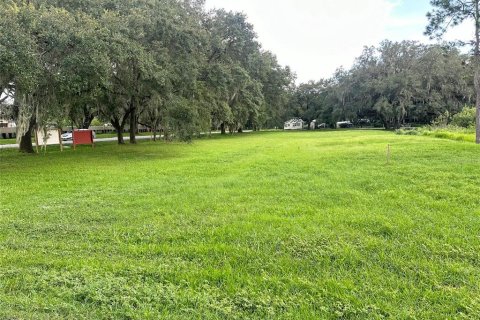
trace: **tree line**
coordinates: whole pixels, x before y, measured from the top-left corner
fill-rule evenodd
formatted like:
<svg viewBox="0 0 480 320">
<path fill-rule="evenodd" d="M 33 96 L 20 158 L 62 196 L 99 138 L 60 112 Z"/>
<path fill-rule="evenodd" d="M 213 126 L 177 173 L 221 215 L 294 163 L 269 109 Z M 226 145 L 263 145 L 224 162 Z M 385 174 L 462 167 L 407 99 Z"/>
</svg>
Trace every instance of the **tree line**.
<svg viewBox="0 0 480 320">
<path fill-rule="evenodd" d="M 472 41 L 475 51 L 473 55 L 461 53 L 454 44 L 427 45 L 412 41 L 394 42 L 386 40 L 375 47 L 366 47 L 350 69 L 339 68 L 331 78 L 295 85 L 295 75 L 290 68 L 281 66 L 274 54 L 262 48 L 251 25 L 244 14 L 222 10 L 206 10 L 202 0 L 5 0 L 0 8 L 0 92 L 7 93 L 0 100 L 11 98 L 13 103 L 8 109 L 9 116 L 17 123 L 17 138 L 22 152 L 33 152 L 31 136 L 35 127 L 72 124 L 79 128 L 88 128 L 95 117 L 111 124 L 116 130 L 119 144 L 124 144 L 123 131 L 129 127 L 130 143 L 134 143 L 138 124 L 149 127 L 155 134 L 161 131 L 165 138 L 173 136 L 187 141 L 201 132 L 217 129 L 224 133 L 253 129 L 282 127 L 284 122 L 293 117 L 334 127 L 336 122 L 348 120 L 360 125 L 373 125 L 388 129 L 410 124 L 430 124 L 441 115 L 459 113 L 464 107 L 477 103 L 477 122 L 480 105 L 476 98 L 480 89 L 478 66 L 480 30 L 479 0 L 461 1 L 431 1 L 434 9 L 428 16 L 430 22 L 426 34 L 440 38 L 446 30 L 444 23 L 450 21 L 457 23 L 473 17 L 476 22 L 476 40 Z M 477 124 L 477 139 L 480 143 L 480 130 Z"/>
<path fill-rule="evenodd" d="M 386 40 L 377 47 L 366 48 L 351 70 L 339 69 L 331 79 L 301 85 L 294 91 L 293 106 L 289 107 L 291 114 L 300 115 L 307 120 L 318 117 L 331 124 L 336 120 L 349 118 L 360 123 L 372 120 L 381 122 L 385 128 L 398 127 L 407 122 L 430 123 L 436 118 L 459 113 L 464 105 L 464 112 L 471 113 L 467 105 L 475 105 L 476 144 L 480 144 L 480 0 L 429 0 L 432 8 L 427 14 L 428 22 L 424 33 L 432 39 L 441 40 L 448 30 L 463 23 L 470 23 L 474 31 L 472 41 L 456 41 L 452 44 L 427 46 L 408 41 L 397 43 Z M 470 46 L 473 50 L 467 55 L 462 55 L 456 47 Z"/>
<path fill-rule="evenodd" d="M 384 41 L 377 47 L 366 47 L 361 55 L 356 60 L 352 68 L 347 70 L 339 68 L 331 78 L 301 84 L 294 89 L 287 107 L 287 115 L 301 118 L 309 122 L 315 120 L 333 127 L 337 121 L 349 120 L 359 125 L 374 125 L 388 129 L 411 124 L 429 124 L 441 115 L 447 113 L 453 115 L 460 112 L 464 107 L 475 104 L 474 76 L 470 56 L 462 53 L 454 46 L 448 44 L 440 45 L 426 45 L 411 41 L 396 42 Z"/>
<path fill-rule="evenodd" d="M 280 115 L 295 77 L 290 68 L 281 66 L 272 52 L 264 50 L 258 42 L 253 27 L 243 14 L 221 10 L 206 11 L 203 0 L 87 0 L 78 1 L 42 0 L 22 1 L 8 0 L 0 8 L 0 92 L 7 92 L 14 102 L 11 108 L 11 116 L 17 123 L 17 137 L 22 152 L 33 152 L 31 140 L 33 127 L 72 122 L 79 128 L 88 128 L 95 117 L 111 123 L 116 129 L 119 143 L 124 143 L 123 136 L 124 128 L 129 125 L 130 143 L 134 143 L 138 124 L 142 124 L 157 132 L 161 129 L 166 137 L 173 134 L 183 140 L 191 139 L 195 134 L 217 128 L 223 132 L 241 131 L 245 128 L 257 129 L 268 125 Z"/>
</svg>

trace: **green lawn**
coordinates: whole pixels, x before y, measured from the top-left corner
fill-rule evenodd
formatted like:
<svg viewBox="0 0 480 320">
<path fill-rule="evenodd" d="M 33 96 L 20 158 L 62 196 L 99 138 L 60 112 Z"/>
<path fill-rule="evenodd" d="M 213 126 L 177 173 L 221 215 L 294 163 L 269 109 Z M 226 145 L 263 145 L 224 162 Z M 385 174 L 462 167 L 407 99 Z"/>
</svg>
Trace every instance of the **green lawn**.
<svg viewBox="0 0 480 320">
<path fill-rule="evenodd" d="M 0 145 L 12 144 L 16 144 L 16 139 L 14 138 L 2 139 L 4 138 L 0 137 Z"/>
<path fill-rule="evenodd" d="M 0 319 L 183 319 L 187 318 L 288 319 L 425 319 L 480 318 L 480 147 L 474 144 L 421 136 L 403 136 L 381 131 L 260 133 L 200 139 L 191 144 L 142 142 L 136 146 L 99 143 L 94 150 L 87 146 L 61 153 L 53 149 L 45 155 L 30 156 L 18 154 L 15 150 L 0 150 Z M 391 164 L 386 163 L 386 145 L 391 144 Z"/>
</svg>

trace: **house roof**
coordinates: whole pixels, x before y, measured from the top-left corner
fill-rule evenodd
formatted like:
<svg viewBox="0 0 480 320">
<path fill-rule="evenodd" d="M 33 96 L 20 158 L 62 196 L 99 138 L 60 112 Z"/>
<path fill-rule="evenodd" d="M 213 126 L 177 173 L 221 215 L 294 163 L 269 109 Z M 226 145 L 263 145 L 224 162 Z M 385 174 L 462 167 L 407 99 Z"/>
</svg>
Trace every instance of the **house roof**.
<svg viewBox="0 0 480 320">
<path fill-rule="evenodd" d="M 302 123 L 302 125 L 304 121 L 302 119 L 298 118 L 295 118 L 291 119 L 285 122 L 285 124 L 295 124 Z"/>
</svg>

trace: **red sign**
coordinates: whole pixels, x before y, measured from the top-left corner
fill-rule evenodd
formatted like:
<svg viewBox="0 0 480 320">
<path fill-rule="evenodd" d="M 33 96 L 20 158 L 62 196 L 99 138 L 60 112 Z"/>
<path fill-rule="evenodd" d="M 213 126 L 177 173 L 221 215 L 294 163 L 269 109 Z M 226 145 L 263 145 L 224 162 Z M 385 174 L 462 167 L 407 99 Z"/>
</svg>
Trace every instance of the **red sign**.
<svg viewBox="0 0 480 320">
<path fill-rule="evenodd" d="M 91 130 L 74 130 L 73 133 L 73 141 L 74 149 L 77 145 L 81 145 L 90 144 L 93 148 L 94 144 L 93 131 Z"/>
</svg>

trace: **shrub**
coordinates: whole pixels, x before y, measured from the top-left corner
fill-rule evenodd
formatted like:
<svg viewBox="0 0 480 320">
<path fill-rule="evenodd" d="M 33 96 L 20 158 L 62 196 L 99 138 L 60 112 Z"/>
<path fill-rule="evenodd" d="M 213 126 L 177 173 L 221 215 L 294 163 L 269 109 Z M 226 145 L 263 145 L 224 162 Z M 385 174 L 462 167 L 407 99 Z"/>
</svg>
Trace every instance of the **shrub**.
<svg viewBox="0 0 480 320">
<path fill-rule="evenodd" d="M 475 126 L 476 114 L 476 109 L 473 107 L 464 107 L 462 111 L 459 113 L 453 116 L 451 124 L 462 128 L 468 128 L 473 127 Z"/>
<path fill-rule="evenodd" d="M 91 125 L 92 126 L 103 126 L 104 122 L 102 122 L 97 118 L 95 117 L 92 122 Z"/>
</svg>

